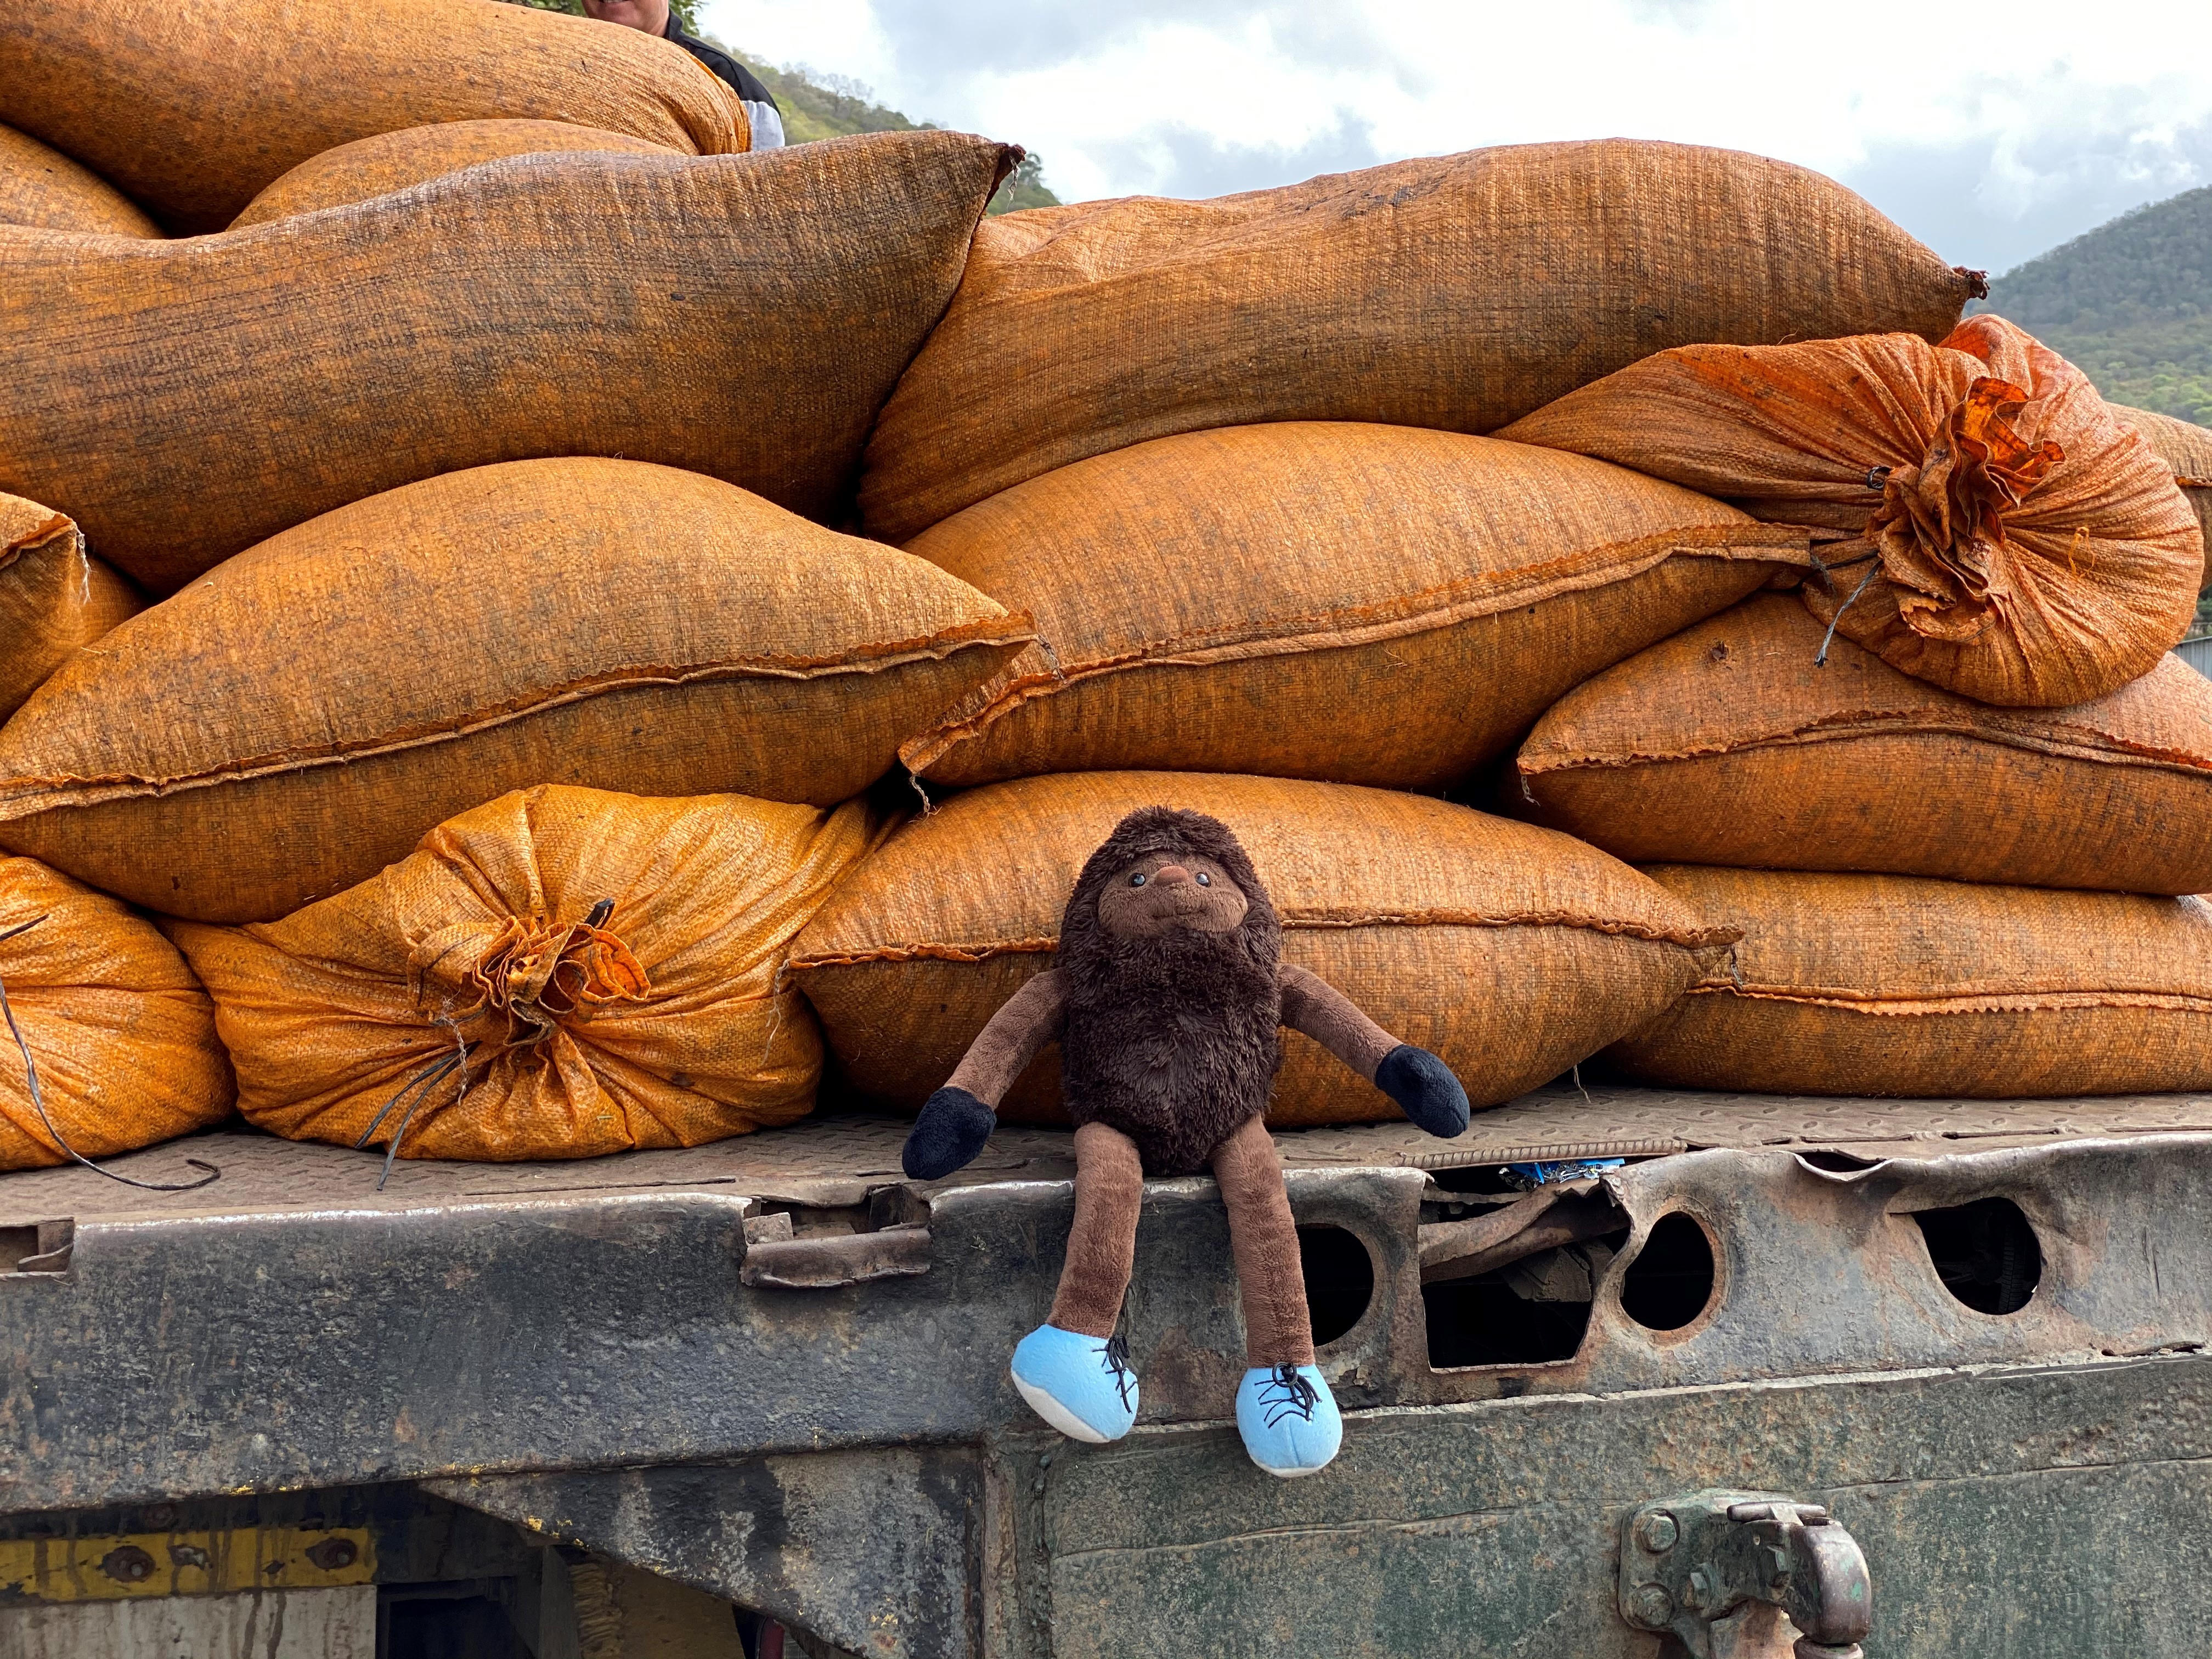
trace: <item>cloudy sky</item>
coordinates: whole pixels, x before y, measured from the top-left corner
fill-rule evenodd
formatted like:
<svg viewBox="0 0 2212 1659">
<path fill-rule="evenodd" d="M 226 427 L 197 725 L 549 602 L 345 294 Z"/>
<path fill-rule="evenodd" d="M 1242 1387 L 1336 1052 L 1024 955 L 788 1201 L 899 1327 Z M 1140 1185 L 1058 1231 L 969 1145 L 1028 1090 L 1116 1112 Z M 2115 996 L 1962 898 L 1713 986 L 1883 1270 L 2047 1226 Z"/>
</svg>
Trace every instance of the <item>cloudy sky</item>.
<svg viewBox="0 0 2212 1659">
<path fill-rule="evenodd" d="M 2013 0 L 2002 6 L 1931 0 L 702 0 L 707 29 L 768 61 L 848 76 L 908 115 L 1023 143 L 1042 158 L 1048 183 L 1066 200 L 1133 193 L 1203 196 L 1274 185 L 1402 156 L 1510 143 L 1617 135 L 1732 146 L 1796 161 L 1849 182 L 1952 262 L 2001 271 L 2134 205 L 2212 182 L 2212 6 L 2203 0 Z"/>
</svg>

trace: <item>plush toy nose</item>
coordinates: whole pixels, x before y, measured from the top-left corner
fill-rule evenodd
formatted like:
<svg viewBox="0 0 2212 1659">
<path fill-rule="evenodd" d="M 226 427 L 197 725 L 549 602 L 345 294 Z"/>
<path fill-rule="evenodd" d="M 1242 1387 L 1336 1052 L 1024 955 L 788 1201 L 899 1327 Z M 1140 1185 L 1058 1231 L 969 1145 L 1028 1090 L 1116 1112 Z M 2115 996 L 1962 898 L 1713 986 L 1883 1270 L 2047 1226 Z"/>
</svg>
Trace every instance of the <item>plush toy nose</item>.
<svg viewBox="0 0 2212 1659">
<path fill-rule="evenodd" d="M 1189 872 L 1179 866 L 1172 863 L 1159 868 L 1152 878 L 1152 884 L 1158 887 L 1173 888 L 1190 885 L 1193 879 Z"/>
</svg>

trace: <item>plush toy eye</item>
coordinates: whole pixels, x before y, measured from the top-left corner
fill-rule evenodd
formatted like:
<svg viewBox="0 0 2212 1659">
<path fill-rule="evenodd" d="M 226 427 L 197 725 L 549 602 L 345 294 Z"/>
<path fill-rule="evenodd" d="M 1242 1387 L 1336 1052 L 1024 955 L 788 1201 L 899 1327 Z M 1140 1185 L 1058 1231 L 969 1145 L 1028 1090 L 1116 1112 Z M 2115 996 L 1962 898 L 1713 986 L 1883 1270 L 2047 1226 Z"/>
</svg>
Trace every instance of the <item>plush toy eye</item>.
<svg viewBox="0 0 2212 1659">
<path fill-rule="evenodd" d="M 1196 883 L 1201 886 L 1210 886 L 1211 883 L 1209 874 L 1202 871 L 1196 874 Z"/>
<path fill-rule="evenodd" d="M 1147 878 L 1144 873 L 1139 872 L 1131 875 L 1128 884 L 1133 888 L 1140 888 L 1146 884 Z"/>
</svg>

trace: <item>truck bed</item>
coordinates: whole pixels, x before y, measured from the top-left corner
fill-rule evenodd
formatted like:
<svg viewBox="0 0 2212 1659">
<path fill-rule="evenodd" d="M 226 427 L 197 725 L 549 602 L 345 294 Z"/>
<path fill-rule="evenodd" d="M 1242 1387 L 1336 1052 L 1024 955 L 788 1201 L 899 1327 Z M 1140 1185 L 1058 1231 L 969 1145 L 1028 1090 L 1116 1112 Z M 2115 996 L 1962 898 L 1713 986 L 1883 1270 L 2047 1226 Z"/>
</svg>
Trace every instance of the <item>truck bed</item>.
<svg viewBox="0 0 2212 1659">
<path fill-rule="evenodd" d="M 310 1211 L 332 1207 L 409 1211 L 446 1203 L 653 1191 L 718 1191 L 828 1208 L 863 1203 L 870 1189 L 902 1180 L 898 1155 L 909 1123 L 890 1116 L 836 1113 L 696 1148 L 635 1152 L 588 1159 L 498 1164 L 399 1159 L 380 1191 L 383 1153 L 285 1140 L 238 1125 L 107 1161 L 116 1172 L 156 1182 L 192 1179 L 186 1157 L 215 1164 L 222 1178 L 194 1192 L 166 1193 L 134 1189 L 75 1166 L 0 1175 L 0 1228 L 27 1226 L 60 1216 L 86 1221 Z M 2185 1094 L 2029 1100 L 1881 1099 L 1724 1093 L 1596 1085 L 1547 1087 L 1477 1115 L 1462 1138 L 1439 1141 L 1402 1122 L 1280 1132 L 1276 1140 L 1289 1169 L 1414 1168 L 1437 1170 L 1551 1159 L 1654 1157 L 1711 1148 L 1830 1151 L 1863 1159 L 1907 1158 L 2153 1133 L 2212 1129 L 2212 1096 Z M 1060 1129 L 1004 1125 L 974 1165 L 927 1190 L 999 1182 L 1066 1180 L 1073 1176 L 1071 1135 Z"/>
</svg>

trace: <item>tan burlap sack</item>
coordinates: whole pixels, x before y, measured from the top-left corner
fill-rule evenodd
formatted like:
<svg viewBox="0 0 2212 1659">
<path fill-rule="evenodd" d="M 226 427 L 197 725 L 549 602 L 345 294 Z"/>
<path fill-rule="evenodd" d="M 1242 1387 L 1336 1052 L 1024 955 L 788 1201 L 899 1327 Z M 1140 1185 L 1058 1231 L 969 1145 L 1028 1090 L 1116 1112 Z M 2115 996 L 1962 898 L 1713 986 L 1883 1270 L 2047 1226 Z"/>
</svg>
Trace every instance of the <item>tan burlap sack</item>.
<svg viewBox="0 0 2212 1659">
<path fill-rule="evenodd" d="M 307 159 L 363 137 L 425 124 L 493 118 L 546 118 L 625 132 L 688 154 L 718 155 L 746 149 L 750 129 L 738 96 L 680 47 L 637 31 L 492 0 L 382 0 L 366 9 L 336 0 L 228 0 L 222 4 L 151 5 L 142 0 L 86 0 L 80 5 L 0 10 L 0 118 L 84 161 L 180 234 L 222 229 L 270 182 Z"/>
<path fill-rule="evenodd" d="M 1350 420 L 1486 433 L 1589 381 L 1666 347 L 1711 339 L 1758 343 L 1903 329 L 1940 339 L 1981 283 L 1945 264 L 1847 189 L 1807 170 L 1735 151 L 1618 139 L 1500 148 L 1405 161 L 1211 201 L 1126 198 L 1027 211 L 986 222 L 954 307 L 901 385 L 870 445 L 861 503 L 869 533 L 898 544 L 971 503 L 1072 462 L 1175 433 L 1275 420 Z"/>
<path fill-rule="evenodd" d="M 2014 884 L 2167 894 L 2212 891 L 2212 683 L 2170 655 L 2143 678 L 2096 702 L 2064 709 L 2007 709 L 1976 702 L 1899 672 L 1846 640 L 1833 642 L 1825 667 L 1814 665 L 1824 627 L 1790 596 L 1761 596 L 1641 653 L 1569 693 L 1539 720 L 1517 757 L 1522 787 L 1537 817 L 1627 860 L 1807 870 L 1884 872 Z"/>
<path fill-rule="evenodd" d="M 317 514 L 426 477 L 514 459 L 594 453 L 663 463 L 726 479 L 809 517 L 841 517 L 870 422 L 957 283 L 970 233 L 1012 152 L 967 135 L 927 131 L 873 135 L 741 157 L 579 154 L 499 161 L 354 207 L 217 236 L 151 244 L 20 235 L 0 243 L 0 485 L 76 517 L 100 554 L 155 592 L 169 592 L 230 555 Z"/>
<path fill-rule="evenodd" d="M 1905 333 L 1758 348 L 1705 344 L 1663 353 L 1565 397 L 1499 435 L 1599 457 L 1738 501 L 1761 517 L 1833 529 L 1838 538 L 1820 550 L 1832 574 L 1802 589 L 1815 615 L 1905 672 L 1988 703 L 2056 708 L 2099 698 L 2150 670 L 2189 626 L 2204 562 L 2202 532 L 2166 465 L 2111 411 L 2081 371 L 2002 319 L 1984 313 L 1969 319 L 1939 347 Z"/>
<path fill-rule="evenodd" d="M 1041 641 L 902 755 L 917 774 L 957 785 L 1055 771 L 1142 768 L 1265 774 L 1410 788 L 1443 787 L 1505 749 L 1546 706 L 1598 669 L 1739 599 L 1777 572 L 1778 550 L 1802 558 L 1805 532 L 1764 526 L 1709 498 L 1583 458 L 1432 429 L 1298 422 L 1182 434 L 1074 464 L 965 509 L 908 544 L 914 551 L 1035 621 Z"/>
<path fill-rule="evenodd" d="M 178 951 L 154 927 L 113 898 L 91 890 L 27 858 L 0 859 L 0 979 L 37 1069 L 45 1118 L 32 1098 L 20 1049 L 0 1025 L 0 1172 L 67 1162 L 60 1140 L 84 1158 L 97 1158 L 152 1145 L 222 1121 L 232 1113 L 234 1091 L 230 1066 L 216 1035 L 214 1006 Z"/>
<path fill-rule="evenodd" d="M 19 497 L 0 494 L 0 720 L 14 711 L 76 650 L 103 635 L 142 609 L 142 601 L 128 582 L 85 550 L 82 537 L 69 518 Z"/>
<path fill-rule="evenodd" d="M 364 201 L 483 162 L 521 155 L 599 152 L 669 155 L 669 147 L 629 135 L 555 120 L 487 119 L 448 121 L 377 134 L 346 143 L 302 161 L 261 190 L 230 224 L 233 230 L 334 206 Z"/>
<path fill-rule="evenodd" d="M 2176 483 L 2197 517 L 2209 549 L 2212 550 L 2212 429 L 2176 417 L 2116 404 L 2106 405 L 2121 423 L 2137 433 L 2173 473 Z M 2199 592 L 2212 588 L 2212 551 L 2209 550 L 2206 569 Z"/>
<path fill-rule="evenodd" d="M 417 851 L 367 882 L 274 923 L 237 929 L 169 924 L 216 1001 L 217 1027 L 238 1070 L 240 1108 L 258 1125 L 289 1138 L 392 1146 L 404 1157 L 497 1160 L 578 1158 L 636 1148 L 692 1146 L 794 1120 L 811 1109 L 823 1054 L 818 1029 L 801 998 L 778 978 L 786 950 L 839 877 L 883 832 L 860 802 L 827 811 L 728 795 L 660 799 L 547 786 L 504 795 L 431 830 Z"/>
<path fill-rule="evenodd" d="M 18 225 L 44 229 L 154 239 L 162 235 L 159 227 L 133 203 L 91 171 L 24 133 L 0 125 L 0 225 Z"/>
<path fill-rule="evenodd" d="M 1284 922 L 1283 959 L 1322 975 L 1401 1040 L 1431 1049 L 1454 1068 L 1476 1106 L 1497 1104 L 1542 1083 L 1666 1007 L 1733 939 L 1623 865 L 1568 837 L 1423 797 L 1322 783 L 1188 773 L 1069 774 L 996 785 L 963 794 L 905 827 L 844 881 L 793 946 L 788 967 L 821 1016 L 829 1042 L 851 1085 L 876 1100 L 912 1109 L 945 1081 L 992 1013 L 1028 979 L 1050 964 L 1062 914 L 1081 864 L 1126 812 L 1152 803 L 1197 809 L 1227 822 L 1247 849 Z M 1390 1119 L 1397 1108 L 1307 1037 L 1285 1032 L 1285 1060 L 1267 1121 L 1277 1127 Z M 1024 1073 L 1003 1109 L 1011 1120 L 1060 1122 L 1056 1046 Z"/>
<path fill-rule="evenodd" d="M 217 921 L 270 921 L 355 884 L 407 854 L 428 829 L 492 797 L 550 780 L 661 797 L 726 792 L 827 806 L 852 796 L 890 766 L 899 745 L 1034 637 L 1025 623 L 922 560 L 817 527 L 720 482 L 635 462 L 568 459 L 519 463 L 441 477 L 326 514 L 232 561 L 71 659 L 0 731 L 0 842 L 170 915 Z"/>
<path fill-rule="evenodd" d="M 1679 866 L 1650 867 L 1649 874 L 1712 921 L 1743 930 L 1734 967 L 1713 970 L 1670 1011 L 1607 1052 L 1632 1078 L 1671 1086 L 1840 1096 L 2023 1098 L 2212 1089 L 2212 907 L 2203 900 L 1969 884 L 1897 876 L 1767 872 Z"/>
</svg>

